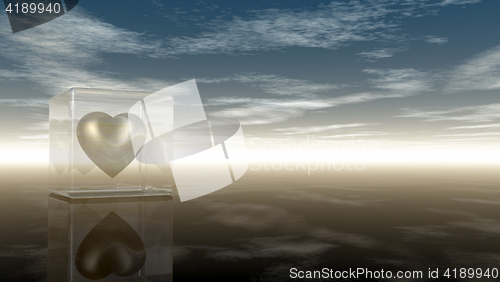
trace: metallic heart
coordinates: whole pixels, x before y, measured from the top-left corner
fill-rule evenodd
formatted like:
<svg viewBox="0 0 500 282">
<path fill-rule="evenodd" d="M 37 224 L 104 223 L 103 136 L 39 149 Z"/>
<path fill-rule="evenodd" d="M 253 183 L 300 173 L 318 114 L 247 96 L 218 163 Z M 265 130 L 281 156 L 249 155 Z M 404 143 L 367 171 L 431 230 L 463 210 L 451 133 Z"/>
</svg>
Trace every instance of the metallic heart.
<svg viewBox="0 0 500 282">
<path fill-rule="evenodd" d="M 75 256 L 75 262 L 78 272 L 87 279 L 96 280 L 102 279 L 113 273 L 119 276 L 130 276 L 138 272 L 144 265 L 146 258 L 146 252 L 144 243 L 138 234 L 130 225 L 114 212 L 110 212 L 107 216 L 97 223 L 93 229 L 89 232 L 80 245 Z"/>
<path fill-rule="evenodd" d="M 129 165 L 135 158 L 134 145 L 140 144 L 141 146 L 145 143 L 147 133 L 145 125 L 139 117 L 131 114 L 123 113 L 113 117 L 101 112 L 95 112 L 85 115 L 79 122 L 76 131 L 78 140 L 82 149 L 89 158 L 104 172 L 108 175 L 113 178 Z"/>
</svg>

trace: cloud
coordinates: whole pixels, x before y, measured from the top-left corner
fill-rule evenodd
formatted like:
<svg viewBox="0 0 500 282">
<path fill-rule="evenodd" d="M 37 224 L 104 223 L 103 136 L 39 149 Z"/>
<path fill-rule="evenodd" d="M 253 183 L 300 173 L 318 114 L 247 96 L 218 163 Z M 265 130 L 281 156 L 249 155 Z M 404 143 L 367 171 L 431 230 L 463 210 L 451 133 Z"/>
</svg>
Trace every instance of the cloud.
<svg viewBox="0 0 500 282">
<path fill-rule="evenodd" d="M 500 201 L 491 200 L 477 199 L 468 199 L 452 198 L 452 200 L 464 202 L 480 204 L 491 205 L 500 205 Z M 500 228 L 499 229 L 500 231 Z"/>
<path fill-rule="evenodd" d="M 500 132 L 482 132 L 478 133 L 471 133 L 457 134 L 453 134 L 437 135 L 435 136 L 448 137 L 466 137 L 483 136 L 489 136 L 500 135 Z"/>
<path fill-rule="evenodd" d="M 443 93 L 456 93 L 465 91 L 490 90 L 495 90 L 500 89 L 500 45 L 478 54 L 459 65 L 447 71 L 443 70 L 444 75 L 434 79 L 434 86 L 444 81 Z M 455 107 L 435 107 L 413 108 L 403 108 L 396 117 L 415 118 L 421 119 L 426 122 L 451 121 L 469 123 L 482 123 L 484 124 L 462 125 L 445 128 L 448 130 L 480 130 L 495 129 L 500 127 L 499 123 L 485 124 L 484 123 L 500 121 L 500 104 L 497 103 L 479 105 Z M 494 136 L 498 133 L 485 131 L 486 132 L 438 135 L 448 137 L 465 137 Z M 453 140 L 436 140 L 438 141 L 455 142 L 468 141 L 489 140 L 498 139 L 494 137 L 489 138 L 460 138 Z"/>
<path fill-rule="evenodd" d="M 425 122 L 444 122 L 476 123 L 495 122 L 500 121 L 500 103 L 491 104 L 459 107 L 438 107 L 416 108 L 404 108 L 400 110 L 400 114 L 395 117 L 412 118 L 420 119 Z M 500 139 L 500 133 L 493 131 L 495 129 L 500 128 L 500 124 L 483 124 L 463 125 L 451 127 L 446 127 L 445 130 L 467 130 L 458 133 L 446 134 L 442 131 L 434 135 L 436 142 L 454 142 L 454 144 L 463 143 L 470 143 L 487 142 Z"/>
<path fill-rule="evenodd" d="M 288 191 L 281 195 L 275 196 L 276 198 L 289 200 L 293 200 L 305 202 L 307 201 L 314 202 L 321 202 L 336 205 L 343 205 L 354 206 L 359 207 L 368 205 L 376 202 L 385 201 L 383 200 L 378 200 L 362 198 L 350 199 L 352 198 L 343 198 L 336 196 L 326 196 L 323 194 L 307 192 L 299 191 Z"/>
<path fill-rule="evenodd" d="M 448 129 L 452 130 L 465 129 L 485 129 L 496 128 L 500 128 L 500 123 L 496 123 L 498 124 L 484 124 L 478 125 L 462 126 L 450 127 L 446 129 Z"/>
<path fill-rule="evenodd" d="M 253 88 L 274 96 L 281 96 L 285 97 L 288 96 L 306 98 L 311 97 L 315 97 L 319 94 L 343 87 L 344 86 L 328 83 L 315 83 L 307 80 L 299 79 L 293 79 L 277 75 L 253 73 L 246 73 L 244 74 L 237 74 L 222 78 L 201 78 L 197 79 L 197 83 L 219 83 L 236 82 L 249 85 Z M 210 102 L 217 103 L 217 99 L 212 99 Z"/>
<path fill-rule="evenodd" d="M 482 189 L 477 187 L 477 185 L 495 186 L 497 185 L 494 183 L 474 183 L 474 186 L 470 187 L 446 187 L 448 188 L 441 187 L 438 189 L 445 190 L 460 191 L 464 191 L 476 193 L 500 193 L 500 190 L 492 189 Z"/>
<path fill-rule="evenodd" d="M 333 242 L 341 245 L 345 245 L 352 246 L 360 248 L 369 248 L 367 249 L 379 248 L 382 246 L 381 242 L 373 238 L 360 234 L 339 232 L 325 228 L 320 227 L 318 228 L 311 228 L 310 235 L 311 237 L 329 242 Z"/>
<path fill-rule="evenodd" d="M 430 212 L 447 215 L 452 215 L 462 217 L 472 217 L 475 215 L 466 211 L 454 210 L 436 209 L 434 208 L 426 208 L 425 210 Z"/>
<path fill-rule="evenodd" d="M 426 36 L 424 36 L 424 40 L 428 43 L 433 44 L 444 45 L 442 44 L 448 43 L 448 38 L 444 37 L 441 37 L 430 35 Z"/>
<path fill-rule="evenodd" d="M 58 54 L 57 61 L 74 64 L 92 64 L 100 59 L 92 56 L 99 53 L 132 54 L 148 57 L 160 57 L 161 43 L 156 40 L 149 40 L 144 34 L 126 30 L 101 21 L 81 9 L 77 8 L 70 13 L 53 21 L 14 35 L 10 30 L 4 16 L 2 20 L 7 26 L 2 28 L 0 33 L 3 39 L 1 46 L 10 47 L 15 44 L 17 48 L 4 50 L 3 55 L 9 58 L 19 58 L 19 52 L 29 56 L 26 60 L 50 59 L 54 62 L 54 54 Z M 43 56 L 43 58 L 36 58 L 36 56 Z"/>
<path fill-rule="evenodd" d="M 471 143 L 467 141 L 476 141 L 493 140 L 500 139 L 500 137 L 489 137 L 485 138 L 462 138 L 444 139 L 438 139 L 434 141 L 441 142 L 446 142 L 463 143 Z"/>
<path fill-rule="evenodd" d="M 47 134 L 43 134 L 39 135 L 34 135 L 22 136 L 18 137 L 21 139 L 36 140 L 47 140 L 49 139 L 49 135 Z"/>
<path fill-rule="evenodd" d="M 192 257 L 194 252 L 201 251 L 209 252 L 218 251 L 223 251 L 228 249 L 224 247 L 219 247 L 203 245 L 181 245 L 177 243 L 173 246 L 173 263 L 176 264 L 183 264 Z"/>
<path fill-rule="evenodd" d="M 437 4 L 441 6 L 452 5 L 458 5 L 473 4 L 480 3 L 483 1 L 481 0 L 444 0 L 441 2 Z"/>
<path fill-rule="evenodd" d="M 348 138 L 365 137 L 372 136 L 370 137 L 379 136 L 383 136 L 391 134 L 389 132 L 371 131 L 360 131 L 356 133 L 345 134 L 341 134 L 326 136 L 321 136 L 326 139 L 335 138 Z"/>
<path fill-rule="evenodd" d="M 43 117 L 44 121 L 34 123 L 29 126 L 22 127 L 21 129 L 25 130 L 36 131 L 48 131 L 49 129 L 49 122 L 45 120 L 48 118 L 45 116 Z"/>
<path fill-rule="evenodd" d="M 475 269 L 491 269 L 496 268 L 500 261 L 500 257 L 495 249 L 486 251 L 484 249 L 480 250 L 475 247 L 462 250 L 455 248 L 448 251 L 446 257 L 451 258 L 447 265 L 466 265 L 470 268 Z M 480 243 L 485 244 L 489 244 L 485 242 L 481 241 Z M 472 239 L 471 242 L 472 242 L 478 237 Z M 496 244 L 492 242 L 491 244 Z"/>
<path fill-rule="evenodd" d="M 243 124 L 247 125 L 266 124 L 282 122 L 294 117 L 298 117 L 304 114 L 308 111 L 327 108 L 333 106 L 327 102 L 321 99 L 313 100 L 285 99 L 261 99 L 245 98 L 244 102 L 239 98 L 232 99 L 234 98 L 226 98 L 209 99 L 209 102 L 232 104 L 233 107 L 210 112 L 210 115 L 216 116 L 237 118 Z"/>
<path fill-rule="evenodd" d="M 495 103 L 493 104 L 479 105 L 475 106 L 453 107 L 440 107 L 418 108 L 405 108 L 401 109 L 401 114 L 395 117 L 416 118 L 420 118 L 427 122 L 444 121 L 482 122 L 490 122 L 500 120 L 500 103 Z"/>
<path fill-rule="evenodd" d="M 293 219 L 288 217 L 289 213 L 284 209 L 268 205 L 247 203 L 224 203 L 205 201 L 201 204 L 209 211 L 214 211 L 208 219 L 209 221 L 218 223 L 226 226 L 242 228 L 252 231 L 258 231 L 265 230 L 279 226 L 284 230 L 300 223 L 298 218 Z"/>
<path fill-rule="evenodd" d="M 404 69 L 368 69 L 364 70 L 366 73 L 378 75 L 379 78 L 371 80 L 375 87 L 381 89 L 391 91 L 392 96 L 397 97 L 404 97 L 431 90 L 432 85 L 427 73 L 409 68 Z"/>
<path fill-rule="evenodd" d="M 423 238 L 428 239 L 429 237 L 434 238 L 444 237 L 448 237 L 452 235 L 450 233 L 443 231 L 446 227 L 445 225 L 429 225 L 427 226 L 407 226 L 395 227 L 398 229 L 403 231 L 408 238 L 408 239 L 413 240 Z"/>
<path fill-rule="evenodd" d="M 463 64 L 453 69 L 450 74 L 450 77 L 445 89 L 448 93 L 472 90 L 489 90 L 500 89 L 500 46 L 497 46 L 484 52 L 483 52 L 468 60 Z"/>
<path fill-rule="evenodd" d="M 306 47 L 334 49 L 349 45 L 355 42 L 388 38 L 384 34 L 395 30 L 394 24 L 385 22 L 384 17 L 393 13 L 411 13 L 406 6 L 398 6 L 396 10 L 388 8 L 398 3 L 394 1 L 365 3 L 351 1 L 347 3 L 334 2 L 311 10 L 300 11 L 281 9 L 254 11 L 246 18 L 236 17 L 229 21 L 214 21 L 207 24 L 209 31 L 193 36 L 173 37 L 163 40 L 147 34 L 123 29 L 97 19 L 78 7 L 66 15 L 36 28 L 15 34 L 10 31 L 6 16 L 0 18 L 0 55 L 16 63 L 20 68 L 11 70 L 0 70 L 0 78 L 12 80 L 17 79 L 28 79 L 44 86 L 45 91 L 53 95 L 74 86 L 97 88 L 106 88 L 136 90 L 156 90 L 164 87 L 171 82 L 143 78 L 131 79 L 120 74 L 98 71 L 94 68 L 103 62 L 102 54 L 129 54 L 143 57 L 164 58 L 186 54 L 219 54 L 238 53 L 243 54 L 254 51 L 278 50 L 290 47 Z M 264 91 L 282 95 L 295 95 L 298 91 L 305 95 L 309 91 L 328 91 L 336 86 L 328 84 L 319 84 L 317 89 L 305 88 L 300 81 L 290 79 L 289 87 L 285 89 L 275 84 L 277 77 L 253 77 L 259 81 L 268 80 L 267 84 L 261 86 Z M 245 83 L 251 82 L 240 76 L 232 79 Z M 386 56 L 379 52 L 367 56 Z M 411 10 L 417 9 L 414 5 Z"/>
<path fill-rule="evenodd" d="M 426 73 L 413 69 L 368 69 L 364 71 L 378 77 L 370 80 L 368 85 L 374 88 L 372 92 L 355 93 L 332 98 L 331 92 L 348 86 L 331 84 L 320 84 L 305 80 L 291 79 L 274 75 L 250 74 L 239 75 L 223 78 L 203 78 L 199 80 L 203 83 L 221 83 L 233 81 L 250 84 L 252 88 L 259 90 L 270 95 L 269 98 L 235 97 L 218 97 L 208 99 L 205 106 L 231 106 L 221 110 L 210 111 L 210 115 L 237 118 L 245 125 L 266 124 L 283 122 L 291 118 L 299 117 L 311 111 L 315 111 L 343 105 L 373 101 L 378 99 L 399 98 L 415 95 L 433 89 Z"/>
<path fill-rule="evenodd" d="M 207 215 L 206 220 L 211 224 L 217 223 L 227 228 L 243 229 L 254 234 L 266 234 L 265 237 L 252 236 L 247 239 L 240 239 L 233 242 L 238 248 L 195 246 L 181 246 L 179 256 L 185 259 L 196 249 L 205 250 L 208 258 L 227 261 L 231 261 L 270 258 L 287 258 L 304 260 L 321 254 L 340 245 L 369 249 L 376 248 L 383 248 L 383 244 L 373 238 L 361 234 L 341 232 L 324 227 L 310 225 L 300 216 L 291 212 L 287 209 L 274 205 L 250 203 L 237 203 L 233 202 L 204 200 L 199 203 L 206 209 Z M 270 232 L 275 235 L 269 236 Z"/>
<path fill-rule="evenodd" d="M 205 32 L 195 37 L 178 37 L 170 40 L 170 53 L 175 55 L 188 54 L 194 55 L 201 54 L 209 54 L 248 53 L 258 51 L 278 50 L 291 47 L 302 47 L 336 49 L 354 42 L 373 40 L 381 37 L 377 31 L 390 29 L 394 26 L 384 22 L 382 18 L 390 12 L 385 5 L 376 3 L 363 4 L 356 2 L 342 3 L 334 2 L 319 9 L 310 11 L 306 10 L 298 11 L 280 9 L 272 9 L 257 11 L 253 11 L 253 15 L 247 18 L 235 17 L 231 21 L 209 24 L 211 31 Z"/>
<path fill-rule="evenodd" d="M 131 79 L 116 74 L 93 70 L 92 69 L 103 62 L 102 54 L 130 54 L 138 56 L 156 58 L 164 56 L 161 52 L 161 42 L 144 34 L 126 30 L 101 21 L 77 7 L 66 15 L 43 25 L 18 33 L 13 34 L 9 27 L 6 17 L 0 17 L 0 55 L 16 64 L 18 69 L 0 70 L 0 78 L 9 79 L 23 79 L 33 81 L 43 86 L 44 91 L 53 95 L 75 86 L 94 88 L 104 88 L 136 90 L 152 89 L 156 90 L 166 86 L 166 82 L 143 78 Z"/>
<path fill-rule="evenodd" d="M 246 125 L 265 124 L 282 122 L 294 117 L 301 116 L 307 112 L 331 107 L 333 105 L 322 95 L 327 92 L 344 87 L 335 84 L 323 83 L 316 83 L 311 81 L 299 79 L 293 79 L 275 75 L 251 73 L 245 74 L 238 74 L 222 78 L 205 78 L 197 79 L 197 82 L 204 83 L 221 83 L 236 82 L 249 85 L 252 88 L 256 90 L 258 95 L 267 94 L 268 97 L 263 98 L 245 97 L 219 97 L 207 99 L 205 107 L 218 106 L 225 106 L 225 109 L 212 111 L 208 110 L 210 115 L 236 118 Z"/>
<path fill-rule="evenodd" d="M 359 123 L 356 123 L 352 124 L 337 124 L 321 126 L 298 127 L 280 128 L 275 129 L 272 131 L 278 132 L 281 134 L 289 135 L 294 134 L 304 134 L 317 133 L 331 131 L 339 130 L 349 128 L 356 128 L 368 126 L 373 124 Z"/>
<path fill-rule="evenodd" d="M 373 62 L 379 59 L 393 57 L 396 53 L 404 51 L 404 49 L 402 48 L 386 48 L 382 49 L 377 49 L 370 51 L 366 51 L 358 53 L 358 55 L 360 55 L 367 59 L 367 61 Z"/>
<path fill-rule="evenodd" d="M 224 250 L 211 252 L 208 256 L 213 259 L 234 261 L 235 260 L 246 260 L 260 258 L 278 258 L 283 257 L 290 258 L 290 257 L 299 259 L 303 258 L 310 259 L 310 257 L 319 255 L 336 246 L 334 244 L 312 241 L 305 241 L 297 236 L 285 236 L 283 237 L 265 237 L 246 239 L 247 243 L 242 245 L 243 249 L 237 250 Z"/>
<path fill-rule="evenodd" d="M 48 107 L 49 103 L 49 99 L 36 99 L 33 98 L 29 99 L 0 99 L 0 106 L 15 107 Z"/>
<path fill-rule="evenodd" d="M 238 228 L 242 228 L 252 232 L 267 232 L 272 229 L 279 232 L 277 233 L 305 235 L 328 244 L 332 243 L 353 246 L 363 248 L 372 248 L 379 247 L 379 242 L 373 238 L 359 234 L 342 232 L 323 227 L 312 226 L 306 223 L 303 218 L 292 213 L 288 212 L 288 210 L 280 207 L 262 204 L 246 203 L 233 203 L 225 202 L 203 201 L 201 204 L 211 213 L 207 218 L 208 221 L 217 223 L 227 227 Z M 318 201 L 335 204 L 345 204 L 353 206 L 361 206 L 368 202 L 375 202 L 372 200 L 363 199 L 343 200 L 339 201 L 338 197 L 326 197 L 322 193 L 324 200 L 319 200 L 321 194 L 313 194 L 313 198 L 305 197 L 306 200 Z M 297 200 L 311 193 L 300 191 L 288 191 L 285 195 L 296 196 L 289 199 L 291 200 Z M 279 194 L 278 198 L 283 199 L 288 199 L 280 196 Z"/>
<path fill-rule="evenodd" d="M 473 218 L 467 221 L 459 221 L 451 223 L 451 225 L 459 227 L 464 228 L 475 230 L 487 233 L 500 234 L 500 223 L 497 221 L 492 219 L 482 218 Z"/>
<path fill-rule="evenodd" d="M 420 1 L 406 1 L 402 3 L 392 0 L 380 2 L 375 1 L 366 3 L 359 1 L 335 2 L 312 9 L 295 10 L 287 9 L 272 9 L 252 11 L 245 17 L 236 17 L 228 21 L 217 20 L 209 22 L 204 26 L 208 31 L 192 35 L 160 39 L 148 34 L 123 29 L 102 21 L 77 7 L 65 16 L 21 33 L 14 34 L 10 31 L 6 16 L 0 18 L 0 55 L 16 63 L 20 68 L 12 70 L 0 70 L 0 78 L 9 79 L 27 79 L 43 85 L 47 93 L 55 94 L 73 86 L 135 90 L 156 90 L 174 82 L 142 78 L 129 78 L 117 73 L 99 71 L 94 68 L 103 62 L 102 54 L 129 54 L 142 57 L 165 58 L 186 54 L 194 55 L 203 54 L 244 54 L 256 51 L 280 50 L 285 48 L 294 47 L 337 49 L 357 42 L 375 40 L 386 40 L 393 38 L 399 24 L 394 18 L 415 16 L 426 11 L 433 5 Z M 292 84 L 285 90 L 272 84 L 273 77 L 261 78 L 260 81 L 267 79 L 269 83 L 261 87 L 264 91 L 282 95 L 293 95 L 298 92 L 306 94 L 300 81 L 290 80 Z M 390 49 L 366 52 L 365 56 L 378 58 L 387 56 L 397 49 Z M 478 1 L 465 1 L 442 1 L 439 6 L 471 4 Z M 328 84 L 318 84 L 316 91 L 327 91 L 336 86 Z M 234 77 L 236 81 L 244 82 L 244 77 Z"/>
<path fill-rule="evenodd" d="M 229 54 L 246 54 L 259 51 L 265 51 L 280 50 L 293 47 L 335 49 L 351 45 L 356 42 L 377 41 L 375 40 L 388 41 L 398 38 L 397 32 L 399 28 L 401 18 L 428 15 L 435 15 L 441 7 L 452 5 L 461 5 L 477 3 L 480 1 L 465 0 L 445 1 L 437 3 L 429 3 L 425 1 L 409 0 L 405 1 L 390 0 L 386 1 L 334 1 L 326 5 L 321 5 L 316 9 L 293 10 L 289 9 L 271 9 L 252 11 L 248 17 L 235 17 L 229 21 L 216 21 L 206 24 L 209 30 L 196 36 L 188 36 L 172 38 L 168 43 L 168 55 Z M 372 56 L 386 56 L 380 52 Z"/>
<path fill-rule="evenodd" d="M 328 99 L 329 103 L 335 106 L 373 101 L 378 99 L 397 98 L 401 98 L 419 94 L 424 92 L 433 90 L 432 80 L 428 78 L 428 74 L 414 69 L 408 68 L 410 69 L 367 69 L 363 72 L 379 76 L 377 78 L 369 80 L 369 85 L 375 90 L 371 92 L 357 93 L 334 98 Z"/>
<path fill-rule="evenodd" d="M 0 70 L 0 79 L 9 80 L 15 80 L 26 79 L 28 76 L 24 73 L 19 71 L 7 70 Z"/>
<path fill-rule="evenodd" d="M 14 261 L 19 262 L 12 264 L 8 271 L 4 271 L 3 275 L 8 274 L 14 276 L 18 279 L 23 279 L 26 281 L 46 281 L 45 276 L 46 278 L 47 264 L 47 248 L 43 246 L 33 245 L 9 245 L 0 249 L 0 258 L 6 261 Z"/>
<path fill-rule="evenodd" d="M 12 70 L 0 70 L 0 79 L 33 81 L 43 86 L 44 91 L 53 95 L 73 87 L 104 88 L 153 91 L 171 85 L 173 81 L 144 78 L 132 78 L 122 73 L 113 73 L 99 70 L 106 54 L 129 55 L 151 58 L 169 58 L 173 56 L 211 54 L 248 54 L 253 52 L 282 50 L 293 47 L 320 48 L 334 50 L 360 42 L 383 40 L 400 43 L 398 33 L 401 18 L 426 14 L 433 7 L 476 3 L 479 1 L 441 1 L 437 6 L 421 1 L 401 1 L 390 0 L 364 2 L 360 1 L 336 2 L 309 9 L 272 9 L 252 11 L 245 15 L 226 21 L 219 20 L 207 22 L 203 32 L 160 39 L 149 34 L 127 30 L 102 21 L 77 7 L 71 13 L 36 28 L 15 34 L 9 30 L 6 17 L 0 17 L 0 55 L 19 66 Z M 238 74 L 226 77 L 198 79 L 202 83 L 218 83 L 235 82 L 245 84 L 267 96 L 261 98 L 249 97 L 220 97 L 208 99 L 206 106 L 221 107 L 208 112 L 215 116 L 225 116 L 237 118 L 245 125 L 257 125 L 279 123 L 311 113 L 342 105 L 373 101 L 379 99 L 406 97 L 433 89 L 426 74 L 414 69 L 395 69 L 391 70 L 369 69 L 365 73 L 379 76 L 369 81 L 372 91 L 333 97 L 334 91 L 348 86 L 329 83 L 322 83 L 268 74 Z M 390 56 L 403 49 L 396 47 L 367 51 L 359 54 L 369 59 L 377 59 Z M 33 107 L 43 105 L 34 101 L 25 103 L 11 99 L 0 101 L 0 105 L 23 105 Z M 428 40 L 440 41 L 445 39 L 429 35 Z"/>
</svg>

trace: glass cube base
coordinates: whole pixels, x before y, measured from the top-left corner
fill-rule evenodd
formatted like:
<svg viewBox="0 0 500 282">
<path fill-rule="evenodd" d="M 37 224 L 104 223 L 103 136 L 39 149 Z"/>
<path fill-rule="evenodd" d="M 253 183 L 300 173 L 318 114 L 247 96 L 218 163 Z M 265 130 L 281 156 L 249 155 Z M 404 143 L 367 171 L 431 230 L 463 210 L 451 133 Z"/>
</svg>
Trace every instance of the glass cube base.
<svg viewBox="0 0 500 282">
<path fill-rule="evenodd" d="M 63 197 L 71 199 L 81 199 L 104 198 L 145 197 L 152 196 L 170 196 L 172 193 L 173 187 L 163 188 L 155 188 L 151 188 L 141 189 L 132 189 L 94 190 L 84 190 L 82 189 L 74 191 L 56 190 L 50 190 L 50 192 Z"/>
<path fill-rule="evenodd" d="M 143 282 L 172 282 L 173 234 L 172 223 L 172 196 L 93 198 L 71 199 L 52 194 L 48 198 L 48 282 L 76 282 L 97 281 L 122 282 L 126 281 Z"/>
</svg>

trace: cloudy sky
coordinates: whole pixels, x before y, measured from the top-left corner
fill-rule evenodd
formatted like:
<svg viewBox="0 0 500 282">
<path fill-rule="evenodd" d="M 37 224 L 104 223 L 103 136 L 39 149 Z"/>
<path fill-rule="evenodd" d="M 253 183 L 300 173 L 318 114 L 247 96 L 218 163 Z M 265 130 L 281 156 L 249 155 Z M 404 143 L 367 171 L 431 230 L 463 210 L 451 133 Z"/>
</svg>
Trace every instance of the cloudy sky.
<svg viewBox="0 0 500 282">
<path fill-rule="evenodd" d="M 130 0 L 100 1 L 81 0 L 79 5 L 69 13 L 46 24 L 13 35 L 5 12 L 0 14 L 0 151 L 3 161 L 26 161 L 47 158 L 48 130 L 48 102 L 51 97 L 72 87 L 144 90 L 153 92 L 170 85 L 190 79 L 196 79 L 207 113 L 214 116 L 234 117 L 241 120 L 246 137 L 262 140 L 304 140 L 308 137 L 326 141 L 365 140 L 375 141 L 383 151 L 414 152 L 421 150 L 433 152 L 452 149 L 454 153 L 499 150 L 500 128 L 500 40 L 498 36 L 500 0 L 382 0 L 350 1 L 145 1 Z"/>
</svg>

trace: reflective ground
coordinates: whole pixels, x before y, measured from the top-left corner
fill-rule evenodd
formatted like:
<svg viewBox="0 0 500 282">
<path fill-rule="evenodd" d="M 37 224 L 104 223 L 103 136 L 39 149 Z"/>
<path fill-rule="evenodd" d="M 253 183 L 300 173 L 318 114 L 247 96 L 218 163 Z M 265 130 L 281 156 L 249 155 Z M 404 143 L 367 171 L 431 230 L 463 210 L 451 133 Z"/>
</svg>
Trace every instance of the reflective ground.
<svg viewBox="0 0 500 282">
<path fill-rule="evenodd" d="M 455 281 L 442 276 L 447 268 L 500 268 L 500 166 L 421 166 L 403 165 L 395 167 L 368 165 L 363 171 L 315 171 L 308 175 L 306 171 L 277 171 L 269 170 L 249 171 L 240 181 L 222 190 L 196 200 L 180 203 L 174 194 L 174 237 L 173 277 L 174 281 L 210 278 L 237 281 L 290 281 L 290 268 L 305 270 L 364 268 L 374 271 L 423 271 L 425 279 L 429 270 L 439 269 L 441 278 L 432 280 Z M 48 197 L 45 168 L 37 167 L 3 167 L 0 171 L 1 188 L 0 201 L 0 281 L 47 281 L 47 217 Z M 460 279 L 460 281 L 493 281 L 483 278 Z M 404 278 L 396 281 L 418 281 Z M 335 280 L 318 278 L 311 281 Z M 384 282 L 392 279 L 371 279 Z"/>
</svg>

